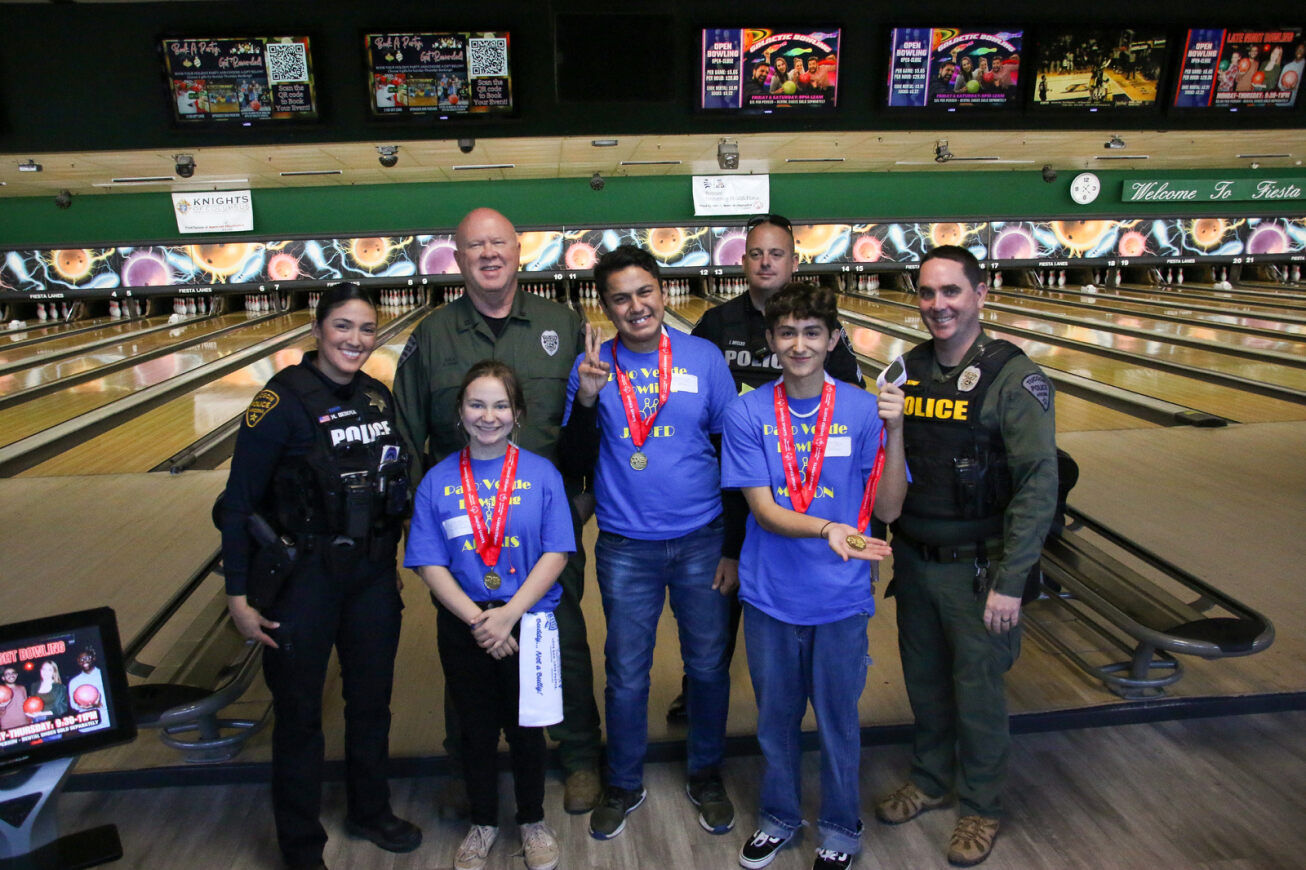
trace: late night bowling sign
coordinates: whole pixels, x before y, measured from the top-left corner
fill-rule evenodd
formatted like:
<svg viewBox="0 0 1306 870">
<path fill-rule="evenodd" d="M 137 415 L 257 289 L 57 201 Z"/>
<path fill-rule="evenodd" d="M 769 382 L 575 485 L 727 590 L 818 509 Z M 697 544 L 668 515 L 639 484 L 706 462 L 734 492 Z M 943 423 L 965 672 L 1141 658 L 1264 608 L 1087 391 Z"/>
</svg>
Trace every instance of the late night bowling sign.
<svg viewBox="0 0 1306 870">
<path fill-rule="evenodd" d="M 1169 202 L 1182 203 L 1248 201 L 1296 201 L 1306 199 L 1306 176 L 1284 178 L 1280 176 L 1275 178 L 1238 179 L 1163 179 L 1130 177 L 1124 180 L 1122 200 L 1126 202 Z"/>
</svg>

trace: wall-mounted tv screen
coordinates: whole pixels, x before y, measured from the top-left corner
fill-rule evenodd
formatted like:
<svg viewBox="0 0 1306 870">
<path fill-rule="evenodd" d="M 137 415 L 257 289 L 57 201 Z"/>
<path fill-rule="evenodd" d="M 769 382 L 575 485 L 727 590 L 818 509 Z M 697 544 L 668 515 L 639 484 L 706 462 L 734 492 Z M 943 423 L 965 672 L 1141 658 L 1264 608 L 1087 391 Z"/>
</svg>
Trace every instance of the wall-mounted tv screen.
<svg viewBox="0 0 1306 870">
<path fill-rule="evenodd" d="M 766 112 L 782 108 L 833 109 L 837 103 L 840 28 L 828 27 L 797 30 L 754 28 L 707 28 L 702 31 L 701 108 L 707 110 L 737 110 Z"/>
<path fill-rule="evenodd" d="M 951 110 L 964 106 L 1011 107 L 1018 102 L 1023 30 L 1008 28 L 897 28 L 892 31 L 888 86 L 888 106 L 893 107 L 912 107 Z"/>
<path fill-rule="evenodd" d="M 372 33 L 365 36 L 367 79 L 372 114 L 379 117 L 430 115 L 445 117 L 461 117 L 489 114 L 511 114 L 514 109 L 510 63 L 510 36 L 506 30 L 444 33 Z"/>
<path fill-rule="evenodd" d="M 205 38 L 164 38 L 161 43 L 174 118 L 179 123 L 216 122 L 242 122 L 246 124 L 270 120 L 315 120 L 319 117 L 309 40 L 306 36 Z"/>
<path fill-rule="evenodd" d="M 1110 108 L 1156 106 L 1160 76 L 1166 67 L 1166 36 L 1160 28 L 1095 28 L 1053 29 L 1039 34 L 1037 76 L 1033 89 L 1034 106 L 1095 110 Z"/>
<path fill-rule="evenodd" d="M 1306 47 L 1301 28 L 1272 29 L 1192 29 L 1187 32 L 1173 103 L 1175 108 L 1223 108 L 1232 110 L 1257 106 L 1274 106 L 1286 108 L 1295 105 L 1306 61 Z"/>
<path fill-rule="evenodd" d="M 78 755 L 91 750 L 133 739 L 137 730 L 131 714 L 126 677 L 115 617 L 111 609 L 102 608 L 0 626 L 0 772 L 62 757 Z"/>
</svg>

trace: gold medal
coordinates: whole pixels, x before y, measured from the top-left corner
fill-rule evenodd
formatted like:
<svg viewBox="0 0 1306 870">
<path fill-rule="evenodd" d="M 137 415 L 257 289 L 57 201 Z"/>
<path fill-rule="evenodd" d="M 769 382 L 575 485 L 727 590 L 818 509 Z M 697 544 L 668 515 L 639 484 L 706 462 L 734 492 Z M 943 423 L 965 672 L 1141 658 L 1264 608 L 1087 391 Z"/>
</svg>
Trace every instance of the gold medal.
<svg viewBox="0 0 1306 870">
<path fill-rule="evenodd" d="M 867 547 L 867 541 L 861 534 L 853 534 L 846 537 L 846 544 L 852 549 L 859 551 L 864 551 Z"/>
<path fill-rule="evenodd" d="M 501 585 L 502 580 L 499 574 L 493 570 L 489 570 L 484 576 L 483 581 L 487 589 L 492 590 L 497 590 Z"/>
<path fill-rule="evenodd" d="M 648 457 L 641 451 L 636 451 L 631 457 L 629 462 L 632 469 L 638 471 L 644 470 L 648 464 Z"/>
</svg>

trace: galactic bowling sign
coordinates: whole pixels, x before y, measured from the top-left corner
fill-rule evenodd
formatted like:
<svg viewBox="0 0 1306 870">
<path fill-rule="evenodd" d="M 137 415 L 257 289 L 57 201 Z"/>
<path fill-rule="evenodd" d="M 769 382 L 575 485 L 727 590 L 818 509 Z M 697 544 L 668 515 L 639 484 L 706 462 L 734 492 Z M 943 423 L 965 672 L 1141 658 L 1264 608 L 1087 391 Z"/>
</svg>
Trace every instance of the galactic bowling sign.
<svg viewBox="0 0 1306 870">
<path fill-rule="evenodd" d="M 706 110 L 738 109 L 767 111 L 779 108 L 805 107 L 811 109 L 833 108 L 837 104 L 839 29 L 833 27 L 796 31 L 774 30 L 762 28 L 709 28 L 702 31 L 701 107 Z"/>
</svg>

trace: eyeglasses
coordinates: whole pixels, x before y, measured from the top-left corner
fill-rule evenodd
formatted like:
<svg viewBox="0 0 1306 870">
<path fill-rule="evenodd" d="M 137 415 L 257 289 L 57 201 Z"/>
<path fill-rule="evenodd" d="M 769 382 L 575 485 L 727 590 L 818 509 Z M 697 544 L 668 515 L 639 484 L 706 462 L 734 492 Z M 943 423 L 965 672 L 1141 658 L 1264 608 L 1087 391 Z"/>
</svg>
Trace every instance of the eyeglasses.
<svg viewBox="0 0 1306 870">
<path fill-rule="evenodd" d="M 791 222 L 786 218 L 777 214 L 768 214 L 755 217 L 749 220 L 746 225 L 746 230 L 749 231 L 763 224 L 773 224 L 788 232 L 792 237 L 793 231 Z"/>
</svg>

